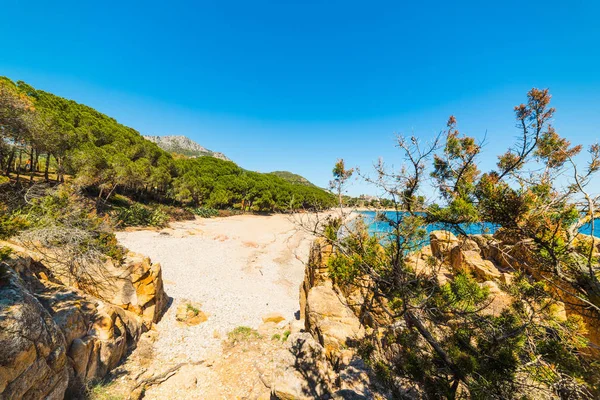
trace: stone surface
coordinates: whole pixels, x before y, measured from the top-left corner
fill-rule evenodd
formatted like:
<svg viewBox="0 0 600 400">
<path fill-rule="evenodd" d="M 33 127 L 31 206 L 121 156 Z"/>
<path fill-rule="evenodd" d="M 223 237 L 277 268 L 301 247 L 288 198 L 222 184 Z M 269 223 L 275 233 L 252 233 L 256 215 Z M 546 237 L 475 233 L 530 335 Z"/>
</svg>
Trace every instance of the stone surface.
<svg viewBox="0 0 600 400">
<path fill-rule="evenodd" d="M 272 393 L 275 398 L 283 400 L 300 400 L 320 398 L 329 398 L 332 391 L 331 386 L 335 377 L 331 366 L 326 359 L 324 348 L 308 333 L 292 334 L 288 339 L 289 345 L 289 350 L 293 357 L 293 365 L 285 369 L 282 374 L 272 385 Z"/>
<path fill-rule="evenodd" d="M 309 332 L 313 333 L 318 340 L 324 347 L 328 355 L 337 352 L 346 347 L 352 342 L 360 339 L 364 336 L 365 332 L 358 319 L 346 304 L 345 300 L 341 294 L 335 292 L 330 282 L 311 288 L 308 294 L 306 309 L 306 327 Z"/>
<path fill-rule="evenodd" d="M 103 266 L 94 270 L 93 288 L 78 288 L 87 294 L 142 316 L 147 328 L 160 319 L 167 305 L 168 299 L 163 287 L 162 272 L 160 264 L 151 262 L 149 258 L 143 255 L 129 251 L 122 263 L 116 263 L 109 258 Z M 28 274 L 33 274 L 37 280 L 49 280 L 69 287 L 69 279 L 56 276 L 51 273 L 53 266 L 53 259 L 38 252 L 29 250 L 13 242 L 0 241 L 0 246 L 10 247 L 18 257 L 11 263 L 11 267 L 20 273 L 26 270 Z"/>
<path fill-rule="evenodd" d="M 37 398 L 62 399 L 67 394 L 77 393 L 90 380 L 101 378 L 118 365 L 129 349 L 159 316 L 157 312 L 165 307 L 166 302 L 159 265 L 150 263 L 149 259 L 130 255 L 124 268 L 114 268 L 114 274 L 108 277 L 101 275 L 105 280 L 98 295 L 116 294 L 111 299 L 130 310 L 109 303 L 105 298 L 99 299 L 74 288 L 63 285 L 42 262 L 38 256 L 15 245 L 11 245 L 16 252 L 9 261 L 7 277 L 0 282 L 0 362 L 0 399 Z M 111 290 L 105 289 L 113 282 L 118 282 Z M 135 299 L 136 307 L 130 307 Z M 130 303 L 122 305 L 124 299 Z M 118 269 L 121 275 L 115 275 Z"/>
<path fill-rule="evenodd" d="M 467 273 L 471 274 L 476 278 L 482 281 L 492 280 L 500 278 L 502 275 L 493 262 L 483 259 L 478 251 L 468 250 L 463 250 L 457 246 L 451 250 L 451 257 L 450 255 L 452 269 L 457 272 Z"/>
<path fill-rule="evenodd" d="M 200 309 L 201 303 L 183 302 L 178 305 L 176 312 L 176 320 L 191 326 L 197 325 L 208 320 L 208 316 Z"/>
<path fill-rule="evenodd" d="M 162 272 L 160 264 L 151 262 L 149 258 L 135 252 L 128 252 L 122 265 L 116 266 L 112 263 L 107 263 L 107 269 L 108 273 L 106 278 L 110 283 L 99 293 L 99 297 L 113 304 L 142 316 L 148 327 L 153 323 L 158 321 L 166 306 L 168 299 L 163 289 Z"/>
<path fill-rule="evenodd" d="M 62 333 L 50 315 L 39 302 L 27 289 L 16 273 L 9 269 L 0 282 L 0 399 L 19 399 L 23 398 L 36 399 L 62 399 L 68 386 L 69 374 L 64 338 Z"/>
<path fill-rule="evenodd" d="M 449 259 L 450 255 L 450 251 L 459 244 L 458 238 L 452 233 L 448 231 L 439 230 L 430 232 L 430 245 L 433 256 L 440 259 L 445 260 Z"/>
<path fill-rule="evenodd" d="M 278 323 L 285 320 L 285 317 L 279 313 L 272 312 L 262 317 L 263 324 L 264 323 L 272 322 L 277 324 Z"/>
<path fill-rule="evenodd" d="M 333 252 L 333 247 L 325 242 L 323 238 L 318 238 L 313 243 L 310 250 L 308 264 L 305 269 L 305 277 L 300 289 L 300 319 L 304 321 L 305 317 L 306 304 L 308 293 L 311 288 L 329 280 L 329 276 L 327 263 Z"/>
<path fill-rule="evenodd" d="M 63 334 L 68 356 L 73 366 L 74 372 L 73 380 L 70 385 L 81 385 L 90 380 L 103 377 L 111 370 L 116 367 L 127 351 L 128 345 L 136 342 L 142 332 L 146 330 L 143 320 L 137 315 L 93 298 L 77 290 L 48 282 L 44 282 L 43 287 L 36 292 L 36 296 L 52 316 L 56 324 Z"/>
</svg>

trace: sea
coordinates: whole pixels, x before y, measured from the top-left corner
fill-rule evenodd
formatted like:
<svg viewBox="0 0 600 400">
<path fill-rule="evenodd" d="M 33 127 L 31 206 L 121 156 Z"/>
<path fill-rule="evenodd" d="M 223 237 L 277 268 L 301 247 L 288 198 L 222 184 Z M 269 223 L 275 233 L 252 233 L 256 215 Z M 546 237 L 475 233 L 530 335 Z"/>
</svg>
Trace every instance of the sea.
<svg viewBox="0 0 600 400">
<path fill-rule="evenodd" d="M 377 212 L 373 211 L 361 211 L 360 213 L 369 227 L 369 232 L 373 234 L 380 235 L 390 232 L 392 229 L 387 222 L 376 219 Z M 464 224 L 460 227 L 468 234 L 493 234 L 500 227 L 497 225 L 485 222 L 480 223 Z M 442 224 L 431 224 L 426 226 L 427 233 L 436 230 L 453 230 L 446 225 Z M 580 228 L 580 232 L 587 235 L 591 234 L 591 224 L 589 223 Z M 596 219 L 594 237 L 600 237 L 600 219 Z M 396 212 L 392 211 L 385 212 L 387 218 L 392 219 L 396 219 Z"/>
</svg>

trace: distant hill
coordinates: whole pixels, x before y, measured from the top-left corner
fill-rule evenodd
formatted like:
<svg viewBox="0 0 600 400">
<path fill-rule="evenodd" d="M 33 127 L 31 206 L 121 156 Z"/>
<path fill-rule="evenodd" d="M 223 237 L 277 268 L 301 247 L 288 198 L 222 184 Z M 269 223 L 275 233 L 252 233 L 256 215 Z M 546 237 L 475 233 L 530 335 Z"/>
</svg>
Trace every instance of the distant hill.
<svg viewBox="0 0 600 400">
<path fill-rule="evenodd" d="M 157 144 L 161 148 L 167 152 L 176 153 L 189 157 L 197 157 L 208 156 L 228 161 L 232 161 L 222 153 L 218 152 L 214 152 L 202 146 L 185 136 L 179 135 L 168 135 L 166 136 L 144 136 L 144 138 Z"/>
<path fill-rule="evenodd" d="M 296 184 L 312 187 L 318 187 L 312 183 L 305 178 L 297 174 L 292 173 L 288 171 L 274 171 L 269 174 L 271 174 L 277 176 L 291 183 Z"/>
</svg>

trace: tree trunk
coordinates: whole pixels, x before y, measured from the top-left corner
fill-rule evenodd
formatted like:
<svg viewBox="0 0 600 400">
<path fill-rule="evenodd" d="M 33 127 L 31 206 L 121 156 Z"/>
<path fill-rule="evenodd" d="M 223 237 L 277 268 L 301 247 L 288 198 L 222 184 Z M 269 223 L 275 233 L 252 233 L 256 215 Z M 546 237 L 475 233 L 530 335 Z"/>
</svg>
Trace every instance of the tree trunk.
<svg viewBox="0 0 600 400">
<path fill-rule="evenodd" d="M 57 160 L 57 164 L 56 175 L 57 173 L 56 182 L 59 183 L 64 182 L 64 178 L 62 168 L 63 161 L 63 157 L 62 156 L 60 157 L 55 156 L 56 162 Z"/>
<path fill-rule="evenodd" d="M 17 184 L 19 182 L 21 169 L 22 157 L 22 151 L 20 148 L 19 150 L 18 165 L 16 169 L 17 173 L 16 180 Z"/>
<path fill-rule="evenodd" d="M 44 176 L 45 182 L 49 182 L 49 166 L 51 154 L 47 152 L 47 156 L 45 166 Z"/>
<path fill-rule="evenodd" d="M 405 318 L 408 324 L 414 326 L 421 335 L 429 344 L 450 370 L 452 371 L 454 380 L 465 380 L 461 372 L 451 359 L 450 357 L 421 321 L 420 318 L 411 311 L 406 311 Z"/>
<path fill-rule="evenodd" d="M 12 166 L 14 161 L 16 149 L 14 145 L 10 154 L 6 168 L 6 176 L 9 176 L 11 171 Z"/>
<path fill-rule="evenodd" d="M 35 171 L 38 172 L 39 172 L 39 161 L 40 153 L 41 152 L 37 151 L 35 153 Z"/>
<path fill-rule="evenodd" d="M 33 145 L 30 152 L 30 159 L 29 157 L 30 165 L 29 163 L 30 173 L 30 184 L 33 184 L 34 178 L 34 155 L 35 151 L 33 147 Z"/>
</svg>

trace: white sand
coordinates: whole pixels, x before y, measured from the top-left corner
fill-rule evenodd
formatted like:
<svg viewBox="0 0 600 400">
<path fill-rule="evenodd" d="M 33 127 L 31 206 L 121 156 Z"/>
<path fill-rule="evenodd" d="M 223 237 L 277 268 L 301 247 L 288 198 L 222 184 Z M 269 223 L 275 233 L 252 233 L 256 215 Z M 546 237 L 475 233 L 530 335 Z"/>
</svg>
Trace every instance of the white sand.
<svg viewBox="0 0 600 400">
<path fill-rule="evenodd" d="M 304 263 L 307 259 L 311 239 L 310 235 L 299 229 L 293 219 L 285 215 L 263 216 L 244 215 L 225 218 L 203 219 L 175 223 L 161 233 L 153 231 L 119 232 L 117 236 L 120 242 L 131 250 L 151 257 L 152 261 L 161 263 L 166 294 L 173 298 L 172 305 L 157 326 L 158 339 L 154 346 L 155 362 L 166 363 L 189 361 L 196 362 L 220 351 L 221 342 L 228 332 L 239 326 L 259 327 L 263 316 L 271 312 L 281 313 L 290 322 L 299 310 L 298 290 L 304 275 Z M 175 321 L 175 310 L 180 303 L 186 301 L 200 302 L 203 311 L 208 314 L 208 321 L 196 326 L 183 326 Z"/>
</svg>

